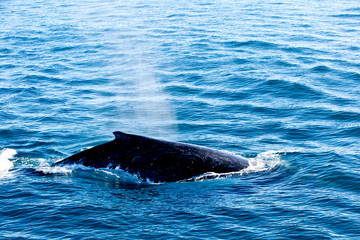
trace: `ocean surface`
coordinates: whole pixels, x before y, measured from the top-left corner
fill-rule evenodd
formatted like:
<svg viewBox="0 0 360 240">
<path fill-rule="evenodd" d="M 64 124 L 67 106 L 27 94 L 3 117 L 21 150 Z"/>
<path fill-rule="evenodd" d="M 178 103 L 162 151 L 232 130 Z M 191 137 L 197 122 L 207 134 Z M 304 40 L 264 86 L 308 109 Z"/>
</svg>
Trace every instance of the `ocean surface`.
<svg viewBox="0 0 360 240">
<path fill-rule="evenodd" d="M 305 0 L 301 1 L 273 0 L 258 1 L 212 0 L 146 0 L 73 0 L 1 0 L 0 8 L 0 239 L 360 239 L 360 2 L 356 0 Z M 120 170 L 100 169 L 79 166 L 50 167 L 57 161 L 85 149 L 112 140 L 114 131 L 118 131 L 195 144 L 231 152 L 248 158 L 251 166 L 242 172 L 195 181 L 157 184 L 149 182 L 142 183 L 135 177 Z"/>
</svg>

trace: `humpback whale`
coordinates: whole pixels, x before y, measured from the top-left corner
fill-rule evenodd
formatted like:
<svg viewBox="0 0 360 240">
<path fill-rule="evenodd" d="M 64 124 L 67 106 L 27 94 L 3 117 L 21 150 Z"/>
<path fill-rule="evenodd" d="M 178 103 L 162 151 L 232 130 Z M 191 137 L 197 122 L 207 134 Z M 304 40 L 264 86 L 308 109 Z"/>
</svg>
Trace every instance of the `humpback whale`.
<svg viewBox="0 0 360 240">
<path fill-rule="evenodd" d="M 113 133 L 116 136 L 114 140 L 94 147 L 81 152 L 59 161 L 54 164 L 55 166 L 69 164 L 79 164 L 96 168 L 108 168 L 112 169 L 119 168 L 131 174 L 133 174 L 143 181 L 149 180 L 156 183 L 163 182 L 174 182 L 192 178 L 208 172 L 225 173 L 238 171 L 249 166 L 247 159 L 233 154 L 201 146 L 185 143 L 167 141 L 136 135 L 128 134 L 118 131 Z"/>
</svg>

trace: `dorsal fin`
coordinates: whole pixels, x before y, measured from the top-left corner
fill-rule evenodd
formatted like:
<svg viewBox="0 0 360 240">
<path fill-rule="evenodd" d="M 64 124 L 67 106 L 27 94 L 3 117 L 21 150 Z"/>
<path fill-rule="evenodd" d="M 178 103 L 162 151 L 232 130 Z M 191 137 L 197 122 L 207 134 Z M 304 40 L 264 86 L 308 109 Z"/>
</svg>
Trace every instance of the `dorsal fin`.
<svg viewBox="0 0 360 240">
<path fill-rule="evenodd" d="M 117 131 L 113 132 L 113 133 L 115 137 L 115 140 L 123 140 L 129 138 L 129 136 L 125 133 L 118 131 Z"/>
</svg>

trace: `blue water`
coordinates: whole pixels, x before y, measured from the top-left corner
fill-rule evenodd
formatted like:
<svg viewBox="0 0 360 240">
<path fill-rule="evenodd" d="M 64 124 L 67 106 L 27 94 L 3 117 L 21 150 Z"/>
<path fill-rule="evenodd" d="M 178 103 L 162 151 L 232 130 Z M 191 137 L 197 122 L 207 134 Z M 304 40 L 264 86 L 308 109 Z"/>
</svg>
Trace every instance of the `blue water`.
<svg viewBox="0 0 360 240">
<path fill-rule="evenodd" d="M 255 1 L 215 0 L 144 1 L 112 0 L 106 1 L 2 0 L 0 6 L 0 239 L 267 239 L 358 239 L 360 231 L 360 6 L 359 0 L 311 0 L 297 1 L 275 0 Z M 247 157 L 252 164 L 251 168 L 238 174 L 193 182 L 157 184 L 141 182 L 120 170 L 84 168 L 52 168 L 52 163 L 89 147 L 112 140 L 113 130 L 196 144 L 232 152 Z"/>
</svg>

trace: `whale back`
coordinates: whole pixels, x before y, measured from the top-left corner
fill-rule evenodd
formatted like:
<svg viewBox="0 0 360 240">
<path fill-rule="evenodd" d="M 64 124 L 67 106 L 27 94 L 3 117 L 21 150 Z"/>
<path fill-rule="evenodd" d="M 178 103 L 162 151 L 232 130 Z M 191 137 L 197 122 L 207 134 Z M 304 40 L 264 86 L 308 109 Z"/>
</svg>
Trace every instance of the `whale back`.
<svg viewBox="0 0 360 240">
<path fill-rule="evenodd" d="M 209 172 L 224 173 L 238 171 L 244 168 L 248 167 L 248 161 L 241 157 L 228 153 L 209 148 L 199 146 L 191 144 L 166 141 L 137 135 L 133 135 L 120 132 L 114 132 L 115 138 L 113 141 L 100 145 L 76 154 L 61 161 L 55 164 L 80 164 L 97 168 L 120 168 L 132 174 L 134 174 L 144 181 L 149 180 L 155 182 L 171 182 L 183 180 Z"/>
</svg>

